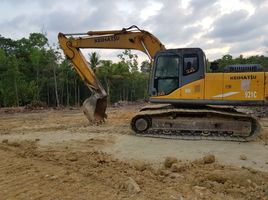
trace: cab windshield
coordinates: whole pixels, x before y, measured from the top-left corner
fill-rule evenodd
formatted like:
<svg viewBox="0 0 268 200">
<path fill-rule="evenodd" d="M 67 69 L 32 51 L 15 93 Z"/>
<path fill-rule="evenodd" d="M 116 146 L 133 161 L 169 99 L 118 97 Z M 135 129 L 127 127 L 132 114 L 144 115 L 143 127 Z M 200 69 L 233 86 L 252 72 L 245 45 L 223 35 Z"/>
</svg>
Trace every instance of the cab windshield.
<svg viewBox="0 0 268 200">
<path fill-rule="evenodd" d="M 155 75 L 155 88 L 157 92 L 157 95 L 166 95 L 178 88 L 179 84 L 179 57 L 175 56 L 166 55 L 164 56 L 159 56 L 157 59 Z"/>
</svg>

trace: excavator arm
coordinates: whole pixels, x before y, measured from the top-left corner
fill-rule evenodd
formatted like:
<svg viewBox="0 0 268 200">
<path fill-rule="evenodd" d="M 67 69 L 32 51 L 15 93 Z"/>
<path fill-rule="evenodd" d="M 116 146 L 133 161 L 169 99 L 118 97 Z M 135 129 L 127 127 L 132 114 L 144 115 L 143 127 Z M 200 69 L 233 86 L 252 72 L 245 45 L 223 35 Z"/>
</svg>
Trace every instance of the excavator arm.
<svg viewBox="0 0 268 200">
<path fill-rule="evenodd" d="M 104 120 L 107 116 L 105 112 L 107 107 L 107 94 L 105 90 L 98 79 L 88 63 L 84 57 L 80 49 L 86 48 L 113 49 L 132 49 L 141 51 L 148 55 L 151 61 L 152 61 L 155 54 L 159 51 L 165 49 L 164 45 L 153 35 L 147 31 L 141 30 L 136 26 L 132 26 L 121 30 L 101 31 L 90 31 L 86 33 L 81 33 L 67 34 L 59 33 L 58 36 L 59 43 L 64 52 L 68 59 L 69 58 L 78 74 L 88 87 L 91 91 L 91 96 L 83 102 L 83 109 L 84 113 L 90 122 L 99 122 Z"/>
</svg>

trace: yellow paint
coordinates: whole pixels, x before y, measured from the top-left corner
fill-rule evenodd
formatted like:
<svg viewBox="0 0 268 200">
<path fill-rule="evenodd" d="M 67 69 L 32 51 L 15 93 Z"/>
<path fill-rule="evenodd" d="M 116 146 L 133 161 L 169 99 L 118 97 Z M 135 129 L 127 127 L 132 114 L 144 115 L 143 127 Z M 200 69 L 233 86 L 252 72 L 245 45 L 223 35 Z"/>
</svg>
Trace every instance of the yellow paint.
<svg viewBox="0 0 268 200">
<path fill-rule="evenodd" d="M 268 72 L 265 72 L 265 89 L 264 93 L 265 91 L 264 98 L 268 100 Z"/>
<path fill-rule="evenodd" d="M 203 99 L 204 97 L 204 79 L 200 79 L 200 80 L 195 81 L 175 90 L 169 94 L 168 95 L 156 96 L 150 98 L 163 99 L 199 99 Z"/>
<path fill-rule="evenodd" d="M 204 79 L 200 79 L 202 80 L 198 80 L 183 86 L 184 87 L 180 88 L 181 99 L 203 99 L 204 97 Z"/>
<path fill-rule="evenodd" d="M 181 88 L 175 90 L 174 91 L 167 95 L 155 96 L 151 97 L 151 98 L 160 99 L 171 99 L 175 100 L 177 99 L 181 99 Z"/>
<path fill-rule="evenodd" d="M 202 99 L 213 100 L 242 100 L 240 101 L 249 100 L 265 100 L 266 96 L 268 99 L 268 84 L 266 84 L 268 77 L 268 73 L 260 72 L 246 72 L 244 73 L 207 73 L 204 78 L 185 85 L 177 89 L 171 93 L 167 95 L 151 97 L 156 99 L 185 100 L 189 99 L 194 100 Z"/>
<path fill-rule="evenodd" d="M 80 49 L 87 48 L 94 48 L 117 49 L 133 49 L 141 51 L 148 55 L 150 59 L 154 57 L 157 52 L 161 50 L 165 50 L 165 46 L 153 35 L 146 31 L 121 29 L 123 30 L 97 31 L 91 31 L 87 32 L 88 36 L 83 34 L 76 37 L 74 33 L 72 36 L 61 33 L 58 34 L 58 38 L 60 46 L 63 50 L 64 54 L 69 58 L 73 65 L 75 69 L 81 78 L 90 88 L 92 90 L 100 96 L 107 96 L 106 92 L 98 79 L 83 55 Z"/>
<path fill-rule="evenodd" d="M 252 73 L 225 73 L 224 76 L 224 81 L 223 90 L 225 94 L 231 92 L 239 92 L 236 94 L 232 95 L 222 98 L 225 100 L 263 100 L 264 98 L 264 73 L 262 72 L 256 72 Z M 232 77 L 235 77 L 239 79 L 232 79 Z M 242 79 L 242 77 L 248 78 L 246 79 Z"/>
<path fill-rule="evenodd" d="M 205 99 L 210 99 L 208 100 L 215 99 L 219 99 L 221 100 L 222 98 L 213 97 L 220 94 L 222 94 L 223 90 L 223 86 L 222 88 L 223 82 L 223 73 L 207 73 L 205 77 L 205 93 L 204 95 Z"/>
</svg>

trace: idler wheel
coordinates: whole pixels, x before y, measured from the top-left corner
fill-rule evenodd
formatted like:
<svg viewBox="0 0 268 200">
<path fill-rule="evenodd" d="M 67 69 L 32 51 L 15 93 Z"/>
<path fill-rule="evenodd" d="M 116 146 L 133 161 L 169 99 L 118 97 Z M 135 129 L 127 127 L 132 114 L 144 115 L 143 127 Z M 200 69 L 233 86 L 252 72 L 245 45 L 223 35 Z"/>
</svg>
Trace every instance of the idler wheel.
<svg viewBox="0 0 268 200">
<path fill-rule="evenodd" d="M 134 127 L 133 128 L 135 132 L 140 133 L 141 133 L 147 130 L 150 126 L 150 120 L 148 118 L 144 117 L 142 117 L 135 119 L 133 126 L 134 124 Z"/>
</svg>

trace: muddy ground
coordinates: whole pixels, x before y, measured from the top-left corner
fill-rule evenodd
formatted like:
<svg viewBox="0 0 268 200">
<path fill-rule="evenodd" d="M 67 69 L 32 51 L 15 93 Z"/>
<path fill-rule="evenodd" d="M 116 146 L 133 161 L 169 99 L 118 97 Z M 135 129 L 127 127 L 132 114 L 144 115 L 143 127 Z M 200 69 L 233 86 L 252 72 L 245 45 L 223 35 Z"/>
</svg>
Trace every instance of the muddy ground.
<svg viewBox="0 0 268 200">
<path fill-rule="evenodd" d="M 80 109 L 75 109 L 54 110 L 50 109 L 29 111 L 22 109 L 0 109 L 0 199 L 149 199 L 175 199 L 179 200 L 190 199 L 268 199 L 268 119 L 264 118 L 261 121 L 263 128 L 262 133 L 255 141 L 244 143 L 220 141 L 190 141 L 148 138 L 133 136 L 129 128 L 129 121 L 139 106 L 124 106 L 117 108 L 109 108 L 108 114 L 109 118 L 106 124 L 89 126 Z"/>
</svg>

